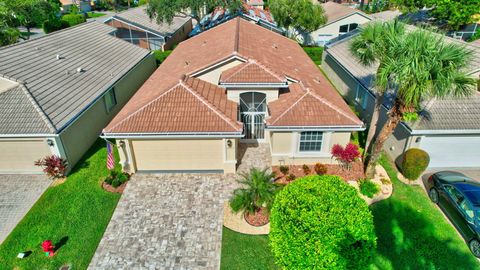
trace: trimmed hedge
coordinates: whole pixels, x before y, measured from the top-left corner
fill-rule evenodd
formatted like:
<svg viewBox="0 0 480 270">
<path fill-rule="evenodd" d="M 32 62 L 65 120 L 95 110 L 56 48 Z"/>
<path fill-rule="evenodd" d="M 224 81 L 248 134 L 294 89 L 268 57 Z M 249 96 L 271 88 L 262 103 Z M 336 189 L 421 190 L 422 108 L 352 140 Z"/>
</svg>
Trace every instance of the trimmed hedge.
<svg viewBox="0 0 480 270">
<path fill-rule="evenodd" d="M 56 20 L 47 20 L 43 23 L 42 27 L 44 31 L 47 34 L 56 31 L 66 28 L 70 27 L 69 23 L 63 20 L 59 19 L 54 19 Z"/>
<path fill-rule="evenodd" d="M 307 54 L 313 61 L 315 64 L 320 65 L 322 61 L 323 47 L 303 47 L 304 50 Z"/>
<path fill-rule="evenodd" d="M 277 265 L 284 269 L 366 269 L 370 263 L 376 249 L 376 239 L 372 214 L 367 205 L 358 195 L 355 189 L 347 184 L 337 176 L 327 175 L 321 176 L 313 175 L 301 178 L 288 185 L 277 194 L 271 212 L 271 230 L 269 235 L 273 252 Z"/>
<path fill-rule="evenodd" d="M 86 19 L 84 15 L 80 14 L 67 14 L 63 16 L 62 15 L 62 20 L 66 22 L 67 22 L 70 27 L 73 26 L 77 25 L 86 21 Z"/>
<path fill-rule="evenodd" d="M 402 172 L 405 177 L 410 180 L 415 180 L 419 178 L 421 174 L 425 171 L 429 164 L 430 160 L 428 153 L 420 149 L 416 148 L 411 148 L 404 153 L 402 163 Z"/>
</svg>

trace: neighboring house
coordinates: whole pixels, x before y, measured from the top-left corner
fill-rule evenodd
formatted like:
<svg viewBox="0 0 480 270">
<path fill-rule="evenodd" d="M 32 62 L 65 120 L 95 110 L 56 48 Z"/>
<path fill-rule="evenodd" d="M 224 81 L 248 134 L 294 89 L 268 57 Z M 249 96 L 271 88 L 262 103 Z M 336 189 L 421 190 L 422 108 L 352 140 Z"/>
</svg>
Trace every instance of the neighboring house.
<svg viewBox="0 0 480 270">
<path fill-rule="evenodd" d="M 71 169 L 95 141 L 103 128 L 129 99 L 155 69 L 155 59 L 148 51 L 120 40 L 110 35 L 114 28 L 96 22 L 91 22 L 55 32 L 45 36 L 6 47 L 0 48 L 0 153 L 0 173 L 40 173 L 42 169 L 33 165 L 35 161 L 48 155 L 56 155 L 66 159 Z"/>
<path fill-rule="evenodd" d="M 149 50 L 169 50 L 173 48 L 173 46 L 186 39 L 189 33 L 192 29 L 192 21 L 191 17 L 178 15 L 174 17 L 171 23 L 166 22 L 162 23 L 158 23 L 150 18 L 146 12 L 145 7 L 136 7 L 117 14 L 106 20 L 105 23 L 117 29 L 115 36 Z"/>
<path fill-rule="evenodd" d="M 420 148 L 428 152 L 431 160 L 429 166 L 433 168 L 448 167 L 480 167 L 480 94 L 476 93 L 473 97 L 462 99 L 448 98 L 443 100 L 433 99 L 425 103 L 424 110 L 420 113 L 421 117 L 415 122 L 402 122 L 385 144 L 385 149 L 399 165 L 402 155 L 407 149 L 415 147 Z M 364 122 L 369 123 L 372 116 L 375 103 L 375 92 L 374 81 L 377 65 L 366 67 L 359 63 L 349 50 L 349 45 L 352 39 L 349 38 L 327 47 L 322 65 L 323 69 L 345 98 L 357 108 Z M 448 42 L 454 42 L 466 47 L 474 53 L 473 60 L 467 72 L 474 78 L 479 78 L 480 72 L 480 46 L 445 37 Z M 381 108 L 380 120 L 381 124 L 385 122 L 387 109 L 389 101 Z M 409 26 L 410 30 L 415 27 Z"/>
<path fill-rule="evenodd" d="M 322 46 L 339 39 L 343 36 L 354 30 L 359 26 L 372 20 L 368 15 L 356 9 L 340 4 L 333 2 L 321 3 L 327 18 L 327 23 L 316 30 L 304 36 L 303 44 Z"/>
<path fill-rule="evenodd" d="M 245 1 L 247 5 L 260 9 L 264 10 L 264 1 L 262 0 L 247 0 Z"/>
<path fill-rule="evenodd" d="M 77 6 L 80 12 L 84 12 L 84 13 L 88 12 L 92 10 L 91 6 L 90 1 L 86 0 L 60 0 L 61 6 L 61 12 L 64 13 L 69 13 L 70 11 L 72 6 Z"/>
<path fill-rule="evenodd" d="M 355 115 L 329 82 L 297 43 L 287 38 L 240 18 L 235 18 L 181 43 L 104 130 L 103 137 L 115 139 L 120 149 L 122 166 L 126 171 L 187 172 L 215 172 L 234 173 L 244 153 L 239 152 L 239 142 L 268 143 L 273 165 L 294 164 L 335 163 L 330 154 L 333 144 L 345 145 L 350 141 L 350 132 L 364 129 L 363 124 Z"/>
</svg>

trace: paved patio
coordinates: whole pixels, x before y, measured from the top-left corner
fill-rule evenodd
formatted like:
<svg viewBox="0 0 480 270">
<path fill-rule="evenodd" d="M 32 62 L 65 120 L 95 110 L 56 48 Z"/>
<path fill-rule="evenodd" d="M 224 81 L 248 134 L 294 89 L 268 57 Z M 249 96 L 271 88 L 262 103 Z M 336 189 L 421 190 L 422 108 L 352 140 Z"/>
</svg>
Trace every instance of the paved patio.
<svg viewBox="0 0 480 270">
<path fill-rule="evenodd" d="M 260 169 L 271 168 L 271 158 L 270 147 L 268 143 L 240 143 L 238 149 L 238 158 L 239 164 L 237 168 L 237 173 L 249 172 L 250 168 L 255 167 Z"/>
<path fill-rule="evenodd" d="M 0 175 L 0 244 L 2 243 L 19 222 L 25 215 L 48 187 L 51 183 L 51 180 L 42 175 Z"/>
<path fill-rule="evenodd" d="M 220 265 L 221 239 L 223 219 L 223 205 L 237 185 L 233 175 L 227 176 L 216 174 L 135 174 L 132 178 L 120 200 L 116 210 L 90 265 L 88 269 L 219 269 Z"/>
</svg>

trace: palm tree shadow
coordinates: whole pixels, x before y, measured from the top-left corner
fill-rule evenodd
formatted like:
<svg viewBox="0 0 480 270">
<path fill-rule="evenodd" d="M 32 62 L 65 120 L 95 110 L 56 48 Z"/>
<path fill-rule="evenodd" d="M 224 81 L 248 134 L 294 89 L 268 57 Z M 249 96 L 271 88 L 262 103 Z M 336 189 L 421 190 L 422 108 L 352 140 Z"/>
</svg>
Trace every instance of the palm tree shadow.
<svg viewBox="0 0 480 270">
<path fill-rule="evenodd" d="M 431 221 L 426 219 L 424 214 L 419 210 L 414 209 L 397 199 L 393 198 L 380 204 L 372 206 L 375 228 L 378 237 L 377 244 L 378 242 L 377 252 L 390 262 L 393 269 L 448 269 L 450 265 L 456 269 L 474 269 L 478 267 L 478 261 L 468 251 L 468 249 L 458 250 L 458 244 L 453 242 L 453 238 L 443 235 L 439 231 Z M 381 270 L 385 267 L 381 265 L 377 265 Z"/>
<path fill-rule="evenodd" d="M 56 252 L 68 242 L 69 237 L 68 236 L 64 236 L 66 237 L 63 237 L 54 245 L 55 247 L 54 251 Z"/>
</svg>

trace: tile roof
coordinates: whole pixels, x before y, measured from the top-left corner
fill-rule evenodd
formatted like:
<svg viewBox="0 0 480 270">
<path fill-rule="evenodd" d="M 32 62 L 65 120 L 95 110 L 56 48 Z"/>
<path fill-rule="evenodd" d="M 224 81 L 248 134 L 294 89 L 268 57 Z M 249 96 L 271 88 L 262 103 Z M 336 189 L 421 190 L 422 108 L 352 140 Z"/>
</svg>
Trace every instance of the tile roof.
<svg viewBox="0 0 480 270">
<path fill-rule="evenodd" d="M 101 23 L 95 22 L 89 22 L 53 33 L 39 38 L 5 47 L 0 48 L 0 76 L 23 84 L 38 108 L 40 113 L 51 123 L 54 129 L 52 133 L 59 131 L 75 118 L 86 108 L 136 65 L 140 61 L 148 55 L 149 51 L 109 35 L 114 29 Z M 30 129 L 29 124 L 39 117 L 32 110 L 31 117 L 32 121 L 25 121 L 23 133 L 28 133 Z M 0 134 L 9 131 L 10 127 L 2 125 L 0 129 Z"/>
<path fill-rule="evenodd" d="M 463 124 L 460 122 L 469 122 L 469 118 L 475 118 L 478 123 L 480 123 L 480 112 L 473 108 L 478 102 L 478 95 L 468 99 L 467 103 L 465 99 L 448 98 L 441 100 L 437 100 L 432 103 L 430 108 L 429 117 L 423 117 L 421 123 L 413 125 L 411 128 L 418 129 L 477 129 L 476 124 Z M 365 67 L 350 53 L 349 48 L 354 36 L 351 38 L 346 39 L 327 48 L 326 53 L 331 56 L 349 72 L 354 77 L 364 86 L 375 93 L 375 76 L 378 64 Z M 472 51 L 473 55 L 473 59 L 467 71 L 470 74 L 478 74 L 480 71 L 480 46 L 470 43 L 444 36 L 444 39 L 448 42 L 456 43 Z M 406 25 L 410 31 L 416 29 L 416 26 Z M 459 114 L 459 112 L 465 112 L 469 107 L 469 114 Z"/>
<path fill-rule="evenodd" d="M 249 61 L 231 68 L 222 72 L 220 79 L 220 83 L 285 83 L 288 81 L 284 76 L 283 78 L 259 63 L 253 60 L 249 60 Z"/>
<path fill-rule="evenodd" d="M 354 114 L 349 107 L 299 45 L 294 41 L 240 18 L 236 18 L 180 43 L 172 53 L 153 74 L 105 129 L 104 133 L 109 133 L 113 127 L 179 83 L 185 75 L 191 76 L 216 64 L 236 56 L 241 59 L 252 60 L 266 67 L 279 76 L 301 81 L 304 87 L 302 91 L 310 90 L 323 100 L 335 106 L 328 108 L 336 113 L 346 114 L 350 120 L 342 123 L 335 123 L 335 125 L 362 125 L 361 121 Z M 312 125 L 319 126 L 331 123 L 323 123 L 323 118 L 312 120 Z M 133 128 L 125 127 L 125 132 L 134 132 Z M 288 94 L 282 94 L 279 99 L 287 98 Z M 282 110 L 275 110 L 275 113 L 282 113 Z M 117 134 L 122 130 L 116 129 Z M 277 116 L 272 114 L 272 119 Z"/>
<path fill-rule="evenodd" d="M 241 133 L 242 129 L 242 124 L 236 120 L 237 116 L 237 105 L 232 101 L 228 100 L 224 89 L 196 78 L 187 78 L 163 93 L 146 105 L 118 123 L 108 128 L 108 133 L 209 133 L 216 133 L 220 132 L 227 133 Z"/>
<path fill-rule="evenodd" d="M 325 12 L 325 14 L 327 18 L 327 24 L 334 22 L 340 19 L 353 14 L 358 13 L 362 14 L 366 17 L 368 17 L 367 15 L 360 11 L 356 9 L 340 4 L 333 2 L 328 2 L 320 4 L 323 8 Z"/>
<path fill-rule="evenodd" d="M 145 7 L 141 6 L 142 7 L 132 8 L 127 10 L 116 14 L 112 17 L 120 20 L 125 21 L 138 27 L 146 29 L 150 31 L 158 34 L 162 36 L 168 36 L 172 35 L 186 23 L 191 20 L 191 17 L 178 15 L 173 18 L 171 23 L 165 22 L 161 23 L 157 23 L 155 19 L 151 19 L 146 12 Z"/>
</svg>

